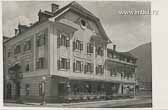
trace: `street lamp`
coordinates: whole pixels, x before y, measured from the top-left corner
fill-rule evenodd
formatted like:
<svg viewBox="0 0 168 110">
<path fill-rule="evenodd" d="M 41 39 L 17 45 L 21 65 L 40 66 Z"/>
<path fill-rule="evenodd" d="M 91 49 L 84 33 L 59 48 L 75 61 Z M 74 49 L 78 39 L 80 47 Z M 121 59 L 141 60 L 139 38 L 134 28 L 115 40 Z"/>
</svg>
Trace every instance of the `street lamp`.
<svg viewBox="0 0 168 110">
<path fill-rule="evenodd" d="M 42 91 L 42 101 L 41 105 L 45 105 L 46 104 L 45 99 L 45 93 L 46 81 L 46 77 L 44 76 L 43 75 L 41 83 Z"/>
</svg>

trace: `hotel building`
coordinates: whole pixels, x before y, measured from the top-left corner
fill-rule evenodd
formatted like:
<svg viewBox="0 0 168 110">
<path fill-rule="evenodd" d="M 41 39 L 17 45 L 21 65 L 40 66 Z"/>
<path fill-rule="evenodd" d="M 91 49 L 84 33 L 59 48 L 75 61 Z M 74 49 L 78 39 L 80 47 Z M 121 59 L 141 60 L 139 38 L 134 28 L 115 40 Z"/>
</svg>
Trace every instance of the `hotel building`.
<svg viewBox="0 0 168 110">
<path fill-rule="evenodd" d="M 112 43 L 108 36 L 106 34 L 102 26 L 100 21 L 97 17 L 77 3 L 72 1 L 71 3 L 61 8 L 56 4 L 52 4 L 51 7 L 52 11 L 42 11 L 40 10 L 38 14 L 39 20 L 30 26 L 18 24 L 18 29 L 15 29 L 15 36 L 5 41 L 3 45 L 4 51 L 4 66 L 5 94 L 4 99 L 10 99 L 19 98 L 26 101 L 34 101 L 38 102 L 42 100 L 42 90 L 45 91 L 45 97 L 47 102 L 56 102 L 70 100 L 68 101 L 75 100 L 112 99 L 116 97 L 133 97 L 135 93 L 135 82 L 136 58 L 127 52 L 117 52 L 115 44 L 112 49 L 107 48 L 108 44 Z M 45 87 L 42 87 L 42 83 L 45 78 Z"/>
</svg>

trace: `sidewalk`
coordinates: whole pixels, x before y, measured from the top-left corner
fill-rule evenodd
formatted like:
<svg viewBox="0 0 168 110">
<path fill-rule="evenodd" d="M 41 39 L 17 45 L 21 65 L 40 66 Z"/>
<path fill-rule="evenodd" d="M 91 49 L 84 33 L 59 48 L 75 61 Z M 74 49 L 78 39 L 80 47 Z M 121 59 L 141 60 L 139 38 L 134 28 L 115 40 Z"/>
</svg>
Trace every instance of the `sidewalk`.
<svg viewBox="0 0 168 110">
<path fill-rule="evenodd" d="M 143 104 L 152 103 L 152 100 L 150 99 L 140 99 L 134 98 L 132 99 L 127 99 L 113 100 L 97 101 L 84 102 L 72 103 L 48 103 L 45 105 L 43 106 L 48 107 L 65 107 L 70 108 L 68 107 L 77 108 L 82 108 L 89 107 L 87 108 L 92 107 L 90 108 L 95 107 L 102 107 L 108 105 L 115 107 L 123 106 L 128 105 L 139 104 Z M 41 106 L 40 103 L 24 103 L 27 105 Z"/>
</svg>

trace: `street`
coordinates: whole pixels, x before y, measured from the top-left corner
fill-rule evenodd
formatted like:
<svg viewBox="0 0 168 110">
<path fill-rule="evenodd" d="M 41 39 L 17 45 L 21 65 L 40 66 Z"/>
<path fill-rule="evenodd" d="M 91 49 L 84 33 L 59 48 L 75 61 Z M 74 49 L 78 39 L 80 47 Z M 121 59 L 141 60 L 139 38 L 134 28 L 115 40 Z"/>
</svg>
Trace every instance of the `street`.
<svg viewBox="0 0 168 110">
<path fill-rule="evenodd" d="M 151 98 L 147 98 L 137 97 L 138 98 L 130 99 L 126 99 L 114 100 L 98 101 L 87 102 L 71 103 L 47 103 L 46 105 L 42 106 L 38 103 L 27 103 L 23 104 L 9 103 L 4 103 L 4 106 L 10 107 L 14 106 L 12 107 L 41 107 L 39 106 L 44 107 L 52 107 L 65 108 L 63 107 L 68 108 L 138 108 L 136 107 L 143 108 L 149 108 L 147 107 L 151 108 L 152 106 L 152 100 Z"/>
</svg>

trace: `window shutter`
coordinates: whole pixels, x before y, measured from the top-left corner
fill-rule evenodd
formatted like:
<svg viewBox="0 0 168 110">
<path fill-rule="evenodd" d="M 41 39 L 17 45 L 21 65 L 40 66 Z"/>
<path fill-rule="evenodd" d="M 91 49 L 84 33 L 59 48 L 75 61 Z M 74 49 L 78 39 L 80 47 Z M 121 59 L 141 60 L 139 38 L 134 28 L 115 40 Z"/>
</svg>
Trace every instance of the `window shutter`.
<svg viewBox="0 0 168 110">
<path fill-rule="evenodd" d="M 70 69 L 70 60 L 68 58 L 67 63 L 67 69 Z"/>
<path fill-rule="evenodd" d="M 70 40 L 69 36 L 66 36 L 66 47 L 69 47 L 70 45 Z"/>
<path fill-rule="evenodd" d="M 83 71 L 83 63 L 81 61 L 81 71 Z"/>
<path fill-rule="evenodd" d="M 79 42 L 79 48 L 81 52 L 82 49 L 82 42 Z"/>
<path fill-rule="evenodd" d="M 44 32 L 43 37 L 43 45 L 46 45 L 46 37 Z"/>
<path fill-rule="evenodd" d="M 45 45 L 47 45 L 48 39 L 48 29 L 45 29 L 44 34 L 45 41 Z"/>
<path fill-rule="evenodd" d="M 29 50 L 33 49 L 32 48 L 33 41 L 32 38 L 29 42 Z"/>
<path fill-rule="evenodd" d="M 75 43 L 75 50 L 77 48 L 78 50 L 79 46 L 79 42 L 77 40 Z"/>
<path fill-rule="evenodd" d="M 36 69 L 39 69 L 39 58 L 36 62 Z"/>
<path fill-rule="evenodd" d="M 60 46 L 64 45 L 64 39 L 62 35 L 60 35 Z"/>
<path fill-rule="evenodd" d="M 91 72 L 94 72 L 94 64 L 91 64 Z"/>
<path fill-rule="evenodd" d="M 73 41 L 73 50 L 75 50 L 76 44 L 75 46 L 75 41 Z"/>
<path fill-rule="evenodd" d="M 81 62 L 79 62 L 79 70 L 81 73 L 81 69 L 82 65 Z"/>
<path fill-rule="evenodd" d="M 69 47 L 70 45 L 70 40 L 66 40 L 66 47 Z"/>
<path fill-rule="evenodd" d="M 59 49 L 60 45 L 60 37 L 58 37 L 57 40 L 57 46 Z"/>
<path fill-rule="evenodd" d="M 57 64 L 58 69 L 60 69 L 60 59 L 59 61 L 58 59 Z"/>
<path fill-rule="evenodd" d="M 67 46 L 67 40 L 65 36 L 63 36 L 63 46 L 67 47 L 65 46 Z"/>
<path fill-rule="evenodd" d="M 83 42 L 81 42 L 81 50 L 83 50 Z"/>
<path fill-rule="evenodd" d="M 73 62 L 73 70 L 75 73 L 75 62 Z"/>
<path fill-rule="evenodd" d="M 93 53 L 93 45 L 91 45 L 91 53 Z"/>
<path fill-rule="evenodd" d="M 96 74 L 98 74 L 98 67 L 96 67 Z"/>
<path fill-rule="evenodd" d="M 89 53 L 89 52 L 88 49 L 89 51 L 88 45 L 87 43 L 87 53 Z"/>
<path fill-rule="evenodd" d="M 84 68 L 84 73 L 88 72 L 87 71 L 87 65 L 85 63 Z"/>
<path fill-rule="evenodd" d="M 33 71 L 34 70 L 33 65 L 33 63 L 30 63 L 30 71 Z"/>
</svg>

